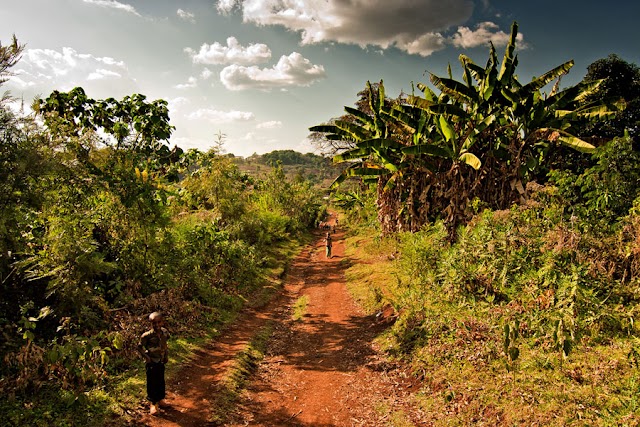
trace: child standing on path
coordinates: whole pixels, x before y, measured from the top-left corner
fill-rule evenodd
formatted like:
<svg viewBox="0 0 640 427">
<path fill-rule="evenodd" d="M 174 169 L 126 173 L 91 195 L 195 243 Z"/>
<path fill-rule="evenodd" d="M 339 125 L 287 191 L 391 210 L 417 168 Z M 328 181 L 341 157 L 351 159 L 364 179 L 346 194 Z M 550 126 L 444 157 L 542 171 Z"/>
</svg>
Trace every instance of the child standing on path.
<svg viewBox="0 0 640 427">
<path fill-rule="evenodd" d="M 158 409 L 165 397 L 165 365 L 168 361 L 168 351 L 167 342 L 170 336 L 169 332 L 164 327 L 164 319 L 161 313 L 157 312 L 153 312 L 149 316 L 152 328 L 142 335 L 138 346 L 138 350 L 145 360 L 145 364 L 147 385 L 147 398 L 150 402 L 150 414 L 153 415 L 157 413 Z"/>
<path fill-rule="evenodd" d="M 332 239 L 330 233 L 327 233 L 326 236 L 325 240 L 326 250 L 326 256 L 327 258 L 331 258 L 332 257 L 331 253 L 332 245 Z"/>
</svg>

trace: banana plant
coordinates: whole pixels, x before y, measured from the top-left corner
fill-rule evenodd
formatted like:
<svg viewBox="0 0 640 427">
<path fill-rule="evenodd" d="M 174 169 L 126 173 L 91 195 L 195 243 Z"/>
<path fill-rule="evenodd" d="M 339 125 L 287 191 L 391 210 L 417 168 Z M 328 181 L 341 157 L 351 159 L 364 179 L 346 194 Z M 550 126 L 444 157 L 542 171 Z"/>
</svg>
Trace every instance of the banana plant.
<svg viewBox="0 0 640 427">
<path fill-rule="evenodd" d="M 385 110 L 385 92 L 382 80 L 375 88 L 368 80 L 366 87 L 368 93 L 370 114 L 351 107 L 345 107 L 345 110 L 353 120 L 337 120 L 330 124 L 325 124 L 311 127 L 309 131 L 326 133 L 326 139 L 336 139 L 355 143 L 353 148 L 335 156 L 332 160 L 336 163 L 350 162 L 349 166 L 335 179 L 330 188 L 334 189 L 349 177 L 359 177 L 367 181 L 376 180 L 381 176 L 398 173 L 401 168 L 401 151 L 402 145 L 392 139 L 388 138 L 389 133 L 388 122 Z"/>
<path fill-rule="evenodd" d="M 374 179 L 387 190 L 394 183 L 400 183 L 393 197 L 386 195 L 387 202 L 397 204 L 394 209 L 386 209 L 385 215 L 400 215 L 407 208 L 413 211 L 411 224 L 421 225 L 412 218 L 420 214 L 422 223 L 428 222 L 445 213 L 445 221 L 453 228 L 469 215 L 466 206 L 472 198 L 478 197 L 491 207 L 500 209 L 510 206 L 524 195 L 526 181 L 544 164 L 547 154 L 560 144 L 584 152 L 591 152 L 596 148 L 573 133 L 574 123 L 610 118 L 617 112 L 617 105 L 585 102 L 601 82 L 583 83 L 558 91 L 559 81 L 573 66 L 573 61 L 567 61 L 525 84 L 519 82 L 516 73 L 518 61 L 516 50 L 518 27 L 514 22 L 503 58 L 499 63 L 494 45 L 490 45 L 489 57 L 484 68 L 463 54 L 459 58 L 463 73 L 460 81 L 453 78 L 450 66 L 446 78 L 430 74 L 430 81 L 439 94 L 424 84 L 416 84 L 422 95 L 411 94 L 399 105 L 384 105 L 384 86 L 380 83 L 376 91 L 367 83 L 371 112 L 346 108 L 353 121 L 312 127 L 311 131 L 324 132 L 328 139 L 341 139 L 354 142 L 354 148 L 334 157 L 334 161 L 352 163 L 334 183 L 333 188 L 350 176 L 359 176 L 370 180 Z M 543 94 L 542 89 L 556 80 L 550 95 Z M 402 220 L 392 220 L 392 224 L 402 224 Z"/>
</svg>

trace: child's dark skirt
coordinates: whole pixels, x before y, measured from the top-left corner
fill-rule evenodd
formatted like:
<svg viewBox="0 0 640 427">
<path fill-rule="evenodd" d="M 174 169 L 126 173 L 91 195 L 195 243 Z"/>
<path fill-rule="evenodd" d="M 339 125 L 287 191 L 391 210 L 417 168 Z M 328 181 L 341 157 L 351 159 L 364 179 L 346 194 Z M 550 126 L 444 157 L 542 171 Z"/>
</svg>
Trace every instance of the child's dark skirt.
<svg viewBox="0 0 640 427">
<path fill-rule="evenodd" d="M 165 367 L 164 363 L 158 362 L 151 362 L 146 364 L 147 392 L 147 399 L 154 404 L 165 398 Z"/>
</svg>

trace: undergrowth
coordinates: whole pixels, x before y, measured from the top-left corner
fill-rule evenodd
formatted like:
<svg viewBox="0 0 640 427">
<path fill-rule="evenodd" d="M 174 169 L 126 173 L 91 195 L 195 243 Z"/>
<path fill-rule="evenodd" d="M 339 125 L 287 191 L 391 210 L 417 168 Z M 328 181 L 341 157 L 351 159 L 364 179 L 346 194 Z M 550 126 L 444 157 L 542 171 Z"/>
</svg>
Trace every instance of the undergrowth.
<svg viewBox="0 0 640 427">
<path fill-rule="evenodd" d="M 640 295 L 638 261 L 639 216 L 634 211 L 615 228 L 597 231 L 573 217 L 566 218 L 561 205 L 553 203 L 553 190 L 541 189 L 538 197 L 526 206 L 498 212 L 485 211 L 466 227 L 460 229 L 455 243 L 449 243 L 445 227 L 439 223 L 416 232 L 379 237 L 361 228 L 348 239 L 351 265 L 346 275 L 352 295 L 369 311 L 382 313 L 393 307 L 395 322 L 377 341 L 391 357 L 409 363 L 422 385 L 414 400 L 423 420 L 437 426 L 492 425 L 552 425 L 640 425 L 640 375 L 638 369 L 639 342 L 635 325 Z"/>
<path fill-rule="evenodd" d="M 145 408 L 145 377 L 143 361 L 134 352 L 112 353 L 107 371 L 102 374 L 103 380 L 94 387 L 79 391 L 65 391 L 56 386 L 43 386 L 29 395 L 13 394 L 0 399 L 0 426 L 74 426 L 95 427 L 108 425 L 114 427 L 126 425 L 136 418 L 139 411 Z M 197 350 L 219 335 L 219 331 L 233 322 L 243 307 L 259 307 L 265 304 L 279 291 L 290 260 L 311 237 L 302 234 L 298 239 L 283 241 L 271 247 L 263 260 L 260 275 L 251 286 L 245 287 L 243 292 L 228 296 L 217 295 L 218 303 L 214 306 L 198 306 L 169 293 L 146 299 L 138 311 L 145 314 L 151 311 L 161 303 L 172 335 L 169 345 L 170 360 L 167 366 L 167 382 L 171 383 L 182 367 L 189 362 Z M 260 358 L 260 352 L 268 336 L 268 328 L 259 332 L 245 351 L 238 355 L 235 366 L 224 383 L 224 391 L 219 397 L 225 404 L 213 410 L 215 414 L 221 413 L 219 408 L 231 406 L 247 375 Z M 121 319 L 127 324 L 127 347 L 135 347 L 138 338 L 134 331 L 142 332 L 148 326 L 145 316 L 128 316 Z"/>
</svg>

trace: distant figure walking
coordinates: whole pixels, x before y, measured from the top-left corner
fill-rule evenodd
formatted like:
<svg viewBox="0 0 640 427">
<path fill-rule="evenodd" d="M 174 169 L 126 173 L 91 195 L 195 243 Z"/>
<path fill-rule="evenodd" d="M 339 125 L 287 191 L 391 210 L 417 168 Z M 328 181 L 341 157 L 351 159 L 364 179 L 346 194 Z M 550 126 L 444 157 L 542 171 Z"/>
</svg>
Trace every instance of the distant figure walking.
<svg viewBox="0 0 640 427">
<path fill-rule="evenodd" d="M 330 233 L 327 233 L 325 238 L 326 252 L 326 256 L 327 258 L 331 258 L 332 256 L 331 252 L 332 248 L 332 239 Z"/>
</svg>

